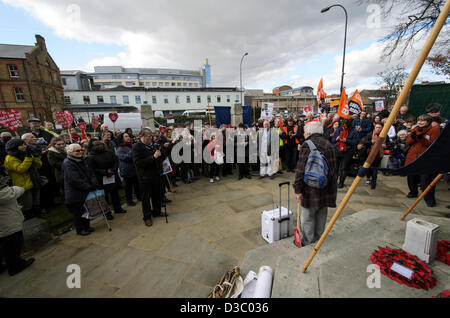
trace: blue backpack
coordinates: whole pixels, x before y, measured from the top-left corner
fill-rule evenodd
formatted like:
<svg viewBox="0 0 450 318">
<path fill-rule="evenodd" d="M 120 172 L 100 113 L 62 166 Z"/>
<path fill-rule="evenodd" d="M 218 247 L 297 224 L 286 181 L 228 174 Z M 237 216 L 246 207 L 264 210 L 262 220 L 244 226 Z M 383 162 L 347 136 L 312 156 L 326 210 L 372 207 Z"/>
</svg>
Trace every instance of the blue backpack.
<svg viewBox="0 0 450 318">
<path fill-rule="evenodd" d="M 327 163 L 321 152 L 317 148 L 312 141 L 308 140 L 306 142 L 310 149 L 310 153 L 307 159 L 305 167 L 304 177 L 304 181 L 306 185 L 310 187 L 319 189 L 323 189 L 327 186 L 328 180 L 328 175 L 329 171 Z"/>
</svg>

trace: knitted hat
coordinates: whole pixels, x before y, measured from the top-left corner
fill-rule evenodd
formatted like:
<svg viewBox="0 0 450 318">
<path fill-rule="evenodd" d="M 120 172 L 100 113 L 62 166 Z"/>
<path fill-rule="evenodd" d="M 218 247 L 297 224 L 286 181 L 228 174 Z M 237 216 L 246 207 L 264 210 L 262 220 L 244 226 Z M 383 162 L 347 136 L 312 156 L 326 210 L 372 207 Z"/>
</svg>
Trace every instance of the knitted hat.
<svg viewBox="0 0 450 318">
<path fill-rule="evenodd" d="M 19 139 L 15 138 L 10 140 L 6 143 L 5 150 L 8 151 L 16 151 L 18 147 L 24 144 L 26 142 L 21 139 Z"/>
</svg>

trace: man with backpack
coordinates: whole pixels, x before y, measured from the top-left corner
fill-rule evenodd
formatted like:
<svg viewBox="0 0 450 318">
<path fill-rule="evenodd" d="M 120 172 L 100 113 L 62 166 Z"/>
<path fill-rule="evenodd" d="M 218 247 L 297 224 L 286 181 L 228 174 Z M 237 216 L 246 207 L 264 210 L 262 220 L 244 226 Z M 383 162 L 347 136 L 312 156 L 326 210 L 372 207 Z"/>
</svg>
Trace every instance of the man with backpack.
<svg viewBox="0 0 450 318">
<path fill-rule="evenodd" d="M 295 181 L 293 185 L 297 198 L 297 202 L 301 203 L 302 208 L 301 221 L 301 234 L 302 246 L 312 244 L 320 238 L 324 231 L 327 217 L 328 207 L 336 207 L 337 187 L 337 168 L 335 152 L 333 145 L 323 135 L 323 125 L 319 122 L 311 122 L 305 125 L 304 132 L 305 141 L 300 149 Z"/>
</svg>

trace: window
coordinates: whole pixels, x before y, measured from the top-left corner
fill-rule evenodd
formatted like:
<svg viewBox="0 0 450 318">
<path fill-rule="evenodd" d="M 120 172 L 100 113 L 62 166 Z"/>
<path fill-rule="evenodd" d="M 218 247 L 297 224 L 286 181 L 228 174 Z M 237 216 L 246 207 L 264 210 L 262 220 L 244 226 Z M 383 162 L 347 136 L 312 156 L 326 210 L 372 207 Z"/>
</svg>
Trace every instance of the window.
<svg viewBox="0 0 450 318">
<path fill-rule="evenodd" d="M 129 104 L 129 96 L 125 96 L 127 95 L 123 96 L 123 104 Z"/>
<path fill-rule="evenodd" d="M 18 87 L 14 87 L 14 91 L 15 97 L 17 102 L 25 102 L 25 99 L 24 94 L 22 88 Z"/>
<path fill-rule="evenodd" d="M 116 96 L 110 96 L 110 102 L 113 104 L 117 104 L 117 100 Z"/>
<path fill-rule="evenodd" d="M 70 96 L 64 96 L 64 100 L 66 105 L 71 105 L 71 100 Z"/>
<path fill-rule="evenodd" d="M 159 82 L 159 86 L 162 87 L 163 86 L 163 82 Z"/>
<path fill-rule="evenodd" d="M 65 87 L 67 84 L 66 78 L 62 78 L 62 83 Z"/>
<path fill-rule="evenodd" d="M 187 83 L 183 83 L 183 86 L 186 87 L 187 87 Z"/>
<path fill-rule="evenodd" d="M 236 101 L 236 103 L 239 102 L 240 98 L 239 95 L 236 95 L 235 103 Z"/>
<path fill-rule="evenodd" d="M 221 103 L 221 97 L 219 94 L 217 97 L 217 102 L 220 103 Z"/>
<path fill-rule="evenodd" d="M 189 83 L 189 87 L 192 87 L 194 85 L 191 83 Z"/>
<path fill-rule="evenodd" d="M 19 73 L 17 65 L 13 64 L 8 64 L 8 68 L 10 75 L 11 78 L 17 78 L 19 77 Z"/>
<path fill-rule="evenodd" d="M 186 102 L 188 103 L 192 103 L 191 102 L 190 96 L 187 96 L 186 98 Z"/>
<path fill-rule="evenodd" d="M 176 96 L 175 100 L 177 105 L 178 104 L 180 103 L 179 98 L 179 96 Z"/>
<path fill-rule="evenodd" d="M 164 102 L 164 104 L 168 104 L 168 96 L 166 95 L 163 96 Z"/>
<path fill-rule="evenodd" d="M 211 103 L 211 97 L 209 94 L 207 97 L 207 102 L 210 103 Z"/>
<path fill-rule="evenodd" d="M 157 104 L 157 100 L 156 96 L 152 96 L 152 102 L 153 104 Z"/>
<path fill-rule="evenodd" d="M 198 87 L 198 83 L 194 83 L 194 87 Z"/>
<path fill-rule="evenodd" d="M 177 86 L 181 86 L 181 83 L 179 82 L 178 81 Z"/>
<path fill-rule="evenodd" d="M 155 88 L 157 86 L 157 82 L 154 82 L 152 83 Z"/>
<path fill-rule="evenodd" d="M 172 82 L 171 85 L 172 86 L 174 87 L 175 86 L 175 82 Z"/>
<path fill-rule="evenodd" d="M 133 82 L 126 82 L 126 86 L 134 86 L 135 83 Z"/>
<path fill-rule="evenodd" d="M 150 86 L 150 82 L 146 82 L 145 85 L 146 86 Z"/>
<path fill-rule="evenodd" d="M 197 103 L 201 103 L 201 96 L 197 96 Z"/>
<path fill-rule="evenodd" d="M 169 82 L 165 82 L 165 86 L 170 86 L 170 83 Z"/>
<path fill-rule="evenodd" d="M 84 104 L 90 104 L 90 97 L 88 96 L 83 96 L 83 100 Z"/>
<path fill-rule="evenodd" d="M 135 96 L 136 105 L 137 104 L 141 104 L 142 103 L 141 100 L 141 96 Z"/>
<path fill-rule="evenodd" d="M 226 97 L 227 99 L 227 103 L 230 103 L 230 95 L 228 95 Z"/>
<path fill-rule="evenodd" d="M 104 103 L 104 99 L 103 96 L 97 96 L 97 103 L 99 104 Z"/>
</svg>

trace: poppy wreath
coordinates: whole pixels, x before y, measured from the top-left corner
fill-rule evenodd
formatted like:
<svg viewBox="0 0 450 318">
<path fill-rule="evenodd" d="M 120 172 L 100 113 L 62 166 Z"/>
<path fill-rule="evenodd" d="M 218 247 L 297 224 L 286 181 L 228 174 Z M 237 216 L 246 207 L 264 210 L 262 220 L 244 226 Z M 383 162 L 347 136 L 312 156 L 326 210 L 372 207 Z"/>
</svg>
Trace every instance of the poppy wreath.
<svg viewBox="0 0 450 318">
<path fill-rule="evenodd" d="M 450 298 L 450 290 L 444 290 L 444 291 L 436 296 L 432 296 L 432 298 Z"/>
<path fill-rule="evenodd" d="M 450 241 L 438 241 L 437 252 L 437 254 L 436 259 L 448 265 L 450 265 L 450 253 L 449 255 L 450 247 Z"/>
<path fill-rule="evenodd" d="M 426 264 L 415 256 L 398 249 L 392 249 L 387 247 L 385 248 L 380 248 L 372 253 L 370 258 L 373 264 L 379 265 L 381 273 L 400 284 L 419 289 L 423 289 L 427 290 L 433 288 L 436 284 L 436 278 L 434 278 L 431 269 Z M 390 269 L 394 262 L 405 267 L 410 269 L 414 272 L 410 280 L 405 277 Z"/>
</svg>

